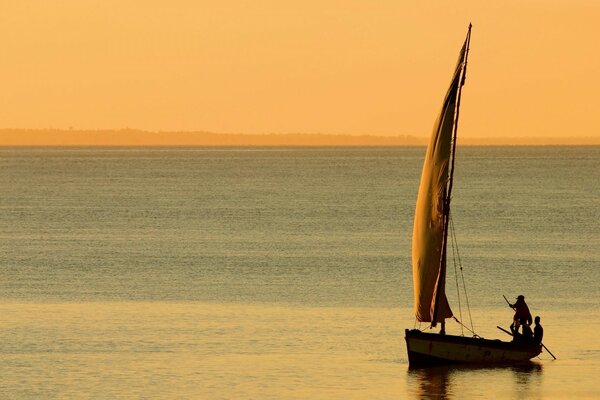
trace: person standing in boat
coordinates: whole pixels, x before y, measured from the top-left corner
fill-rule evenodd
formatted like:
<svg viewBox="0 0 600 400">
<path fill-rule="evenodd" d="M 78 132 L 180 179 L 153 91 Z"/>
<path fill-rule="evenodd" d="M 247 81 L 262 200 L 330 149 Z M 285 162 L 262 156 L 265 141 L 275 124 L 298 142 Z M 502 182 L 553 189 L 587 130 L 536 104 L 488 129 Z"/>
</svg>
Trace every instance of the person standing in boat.
<svg viewBox="0 0 600 400">
<path fill-rule="evenodd" d="M 536 344 L 540 344 L 542 343 L 543 333 L 543 328 L 540 323 L 540 317 L 536 315 L 535 320 L 535 324 L 533 336 L 533 340 Z"/>
<path fill-rule="evenodd" d="M 523 295 L 519 295 L 516 302 L 513 304 L 509 304 L 511 308 L 515 309 L 515 314 L 513 319 L 513 323 L 511 325 L 511 331 L 516 331 L 517 333 L 521 324 L 521 320 L 523 320 L 523 324 L 531 325 L 532 321 L 532 317 Z"/>
</svg>

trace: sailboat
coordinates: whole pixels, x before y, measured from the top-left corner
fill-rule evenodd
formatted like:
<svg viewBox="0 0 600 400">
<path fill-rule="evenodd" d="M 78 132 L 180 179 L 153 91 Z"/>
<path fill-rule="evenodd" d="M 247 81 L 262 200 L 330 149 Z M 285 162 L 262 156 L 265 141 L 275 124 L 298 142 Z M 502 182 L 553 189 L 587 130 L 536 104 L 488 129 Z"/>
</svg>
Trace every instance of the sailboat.
<svg viewBox="0 0 600 400">
<path fill-rule="evenodd" d="M 412 246 L 412 260 L 414 295 L 414 309 L 417 322 L 429 322 L 431 328 L 441 323 L 440 333 L 427 333 L 418 329 L 404 330 L 410 367 L 416 367 L 458 363 L 485 364 L 512 364 L 527 361 L 541 353 L 541 345 L 537 344 L 484 339 L 474 333 L 472 337 L 445 334 L 445 320 L 453 317 L 461 324 L 454 316 L 445 293 L 448 232 L 451 224 L 450 205 L 454 174 L 454 163 L 456 152 L 456 141 L 462 89 L 465 82 L 472 25 L 470 23 L 450 85 L 445 96 L 440 114 L 436 121 L 426 152 L 415 211 Z"/>
</svg>

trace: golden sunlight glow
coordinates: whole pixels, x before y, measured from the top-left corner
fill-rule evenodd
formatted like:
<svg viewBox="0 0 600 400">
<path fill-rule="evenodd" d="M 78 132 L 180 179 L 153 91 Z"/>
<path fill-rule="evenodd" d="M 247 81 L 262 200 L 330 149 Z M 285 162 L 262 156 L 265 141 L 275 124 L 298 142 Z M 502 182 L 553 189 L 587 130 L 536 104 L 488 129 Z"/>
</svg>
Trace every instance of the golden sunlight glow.
<svg viewBox="0 0 600 400">
<path fill-rule="evenodd" d="M 424 137 L 429 133 L 469 23 L 474 24 L 467 82 L 463 95 L 460 130 L 463 138 L 514 137 L 599 137 L 595 108 L 600 87 L 600 2 L 584 0 L 511 0 L 492 4 L 475 0 L 434 2 L 334 0 L 292 2 L 273 0 L 242 1 L 164 0 L 127 1 L 101 0 L 36 1 L 4 1 L 0 6 L 0 34 L 4 39 L 2 69 L 0 76 L 0 128 L 23 129 L 141 129 L 153 131 L 198 131 L 251 133 L 290 133 L 367 134 L 387 136 L 408 135 Z"/>
</svg>

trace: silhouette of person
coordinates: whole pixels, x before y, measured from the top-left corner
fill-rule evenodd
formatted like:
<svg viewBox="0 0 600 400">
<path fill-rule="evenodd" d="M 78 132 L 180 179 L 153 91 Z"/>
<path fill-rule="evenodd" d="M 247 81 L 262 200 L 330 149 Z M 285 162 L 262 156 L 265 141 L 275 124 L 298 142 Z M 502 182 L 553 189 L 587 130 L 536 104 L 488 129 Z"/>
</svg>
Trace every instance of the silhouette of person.
<svg viewBox="0 0 600 400">
<path fill-rule="evenodd" d="M 511 331 L 518 331 L 520 324 L 522 319 L 527 325 L 531 325 L 532 321 L 532 317 L 528 307 L 524 299 L 525 299 L 523 295 L 519 295 L 516 302 L 513 304 L 509 304 L 511 308 L 515 309 L 515 314 L 513 318 L 513 322 L 511 325 Z"/>
<path fill-rule="evenodd" d="M 533 340 L 536 344 L 540 344 L 542 343 L 543 333 L 543 328 L 540 323 L 540 317 L 536 315 L 535 320 L 535 324 L 533 335 Z"/>
<path fill-rule="evenodd" d="M 520 342 L 522 341 L 522 337 L 521 333 L 517 331 L 511 323 L 510 329 L 512 333 L 513 337 L 513 342 Z"/>
<path fill-rule="evenodd" d="M 513 335 L 513 342 L 524 343 L 531 343 L 533 339 L 533 333 L 530 327 L 523 318 L 519 321 L 522 328 L 522 333 L 515 328 L 511 324 L 511 331 Z"/>
<path fill-rule="evenodd" d="M 533 333 L 530 326 L 525 320 L 521 319 L 522 331 L 522 338 L 524 342 L 532 342 L 533 338 Z"/>
</svg>

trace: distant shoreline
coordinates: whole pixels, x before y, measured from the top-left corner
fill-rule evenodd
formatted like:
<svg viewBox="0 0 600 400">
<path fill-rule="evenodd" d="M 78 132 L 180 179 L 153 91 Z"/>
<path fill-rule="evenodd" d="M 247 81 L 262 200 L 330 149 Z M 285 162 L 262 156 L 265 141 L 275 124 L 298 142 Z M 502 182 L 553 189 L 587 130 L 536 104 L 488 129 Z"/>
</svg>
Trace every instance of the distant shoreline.
<svg viewBox="0 0 600 400">
<path fill-rule="evenodd" d="M 245 134 L 202 132 L 156 132 L 126 129 L 120 130 L 71 130 L 49 129 L 39 130 L 17 129 L 0 129 L 0 147 L 181 147 L 185 146 L 204 147 L 400 147 L 423 146 L 427 144 L 428 138 L 409 135 L 391 136 L 361 135 L 310 134 Z M 600 137 L 572 137 L 568 138 L 544 137 L 502 138 L 459 138 L 458 144 L 465 146 L 591 146 L 600 145 Z"/>
</svg>

